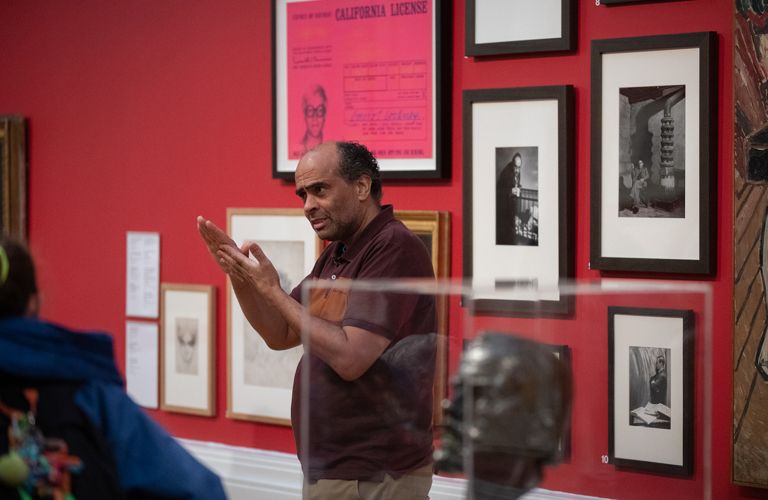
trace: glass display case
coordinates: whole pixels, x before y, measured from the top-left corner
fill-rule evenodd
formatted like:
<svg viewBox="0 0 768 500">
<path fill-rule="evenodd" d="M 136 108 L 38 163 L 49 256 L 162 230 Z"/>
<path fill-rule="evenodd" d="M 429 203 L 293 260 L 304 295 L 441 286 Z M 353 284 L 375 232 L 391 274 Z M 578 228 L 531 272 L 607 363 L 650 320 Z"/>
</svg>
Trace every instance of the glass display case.
<svg viewBox="0 0 768 500">
<path fill-rule="evenodd" d="M 712 292 L 707 284 L 614 280 L 569 284 L 545 291 L 532 283 L 508 283 L 491 290 L 474 289 L 465 282 L 376 281 L 318 280 L 305 288 L 303 300 L 311 314 L 303 318 L 304 357 L 299 371 L 300 403 L 292 409 L 302 417 L 294 429 L 306 481 L 355 477 L 363 484 L 398 480 L 411 471 L 434 470 L 432 499 L 443 478 L 465 485 L 464 497 L 477 500 L 520 497 L 526 490 L 531 498 L 581 498 L 644 499 L 650 496 L 683 499 L 711 498 Z"/>
</svg>

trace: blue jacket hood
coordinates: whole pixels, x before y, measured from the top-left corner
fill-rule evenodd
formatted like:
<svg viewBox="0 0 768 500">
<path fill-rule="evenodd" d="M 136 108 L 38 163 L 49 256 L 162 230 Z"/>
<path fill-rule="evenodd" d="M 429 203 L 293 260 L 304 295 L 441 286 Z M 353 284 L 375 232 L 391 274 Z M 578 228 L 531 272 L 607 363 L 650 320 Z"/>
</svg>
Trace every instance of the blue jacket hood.
<svg viewBox="0 0 768 500">
<path fill-rule="evenodd" d="M 0 369 L 21 376 L 40 378 L 47 378 L 51 377 L 76 380 L 98 380 L 103 383 L 123 385 L 123 380 L 117 369 L 114 359 L 112 338 L 107 334 L 99 332 L 77 332 L 37 319 L 19 317 L 10 319 L 0 320 Z"/>
</svg>

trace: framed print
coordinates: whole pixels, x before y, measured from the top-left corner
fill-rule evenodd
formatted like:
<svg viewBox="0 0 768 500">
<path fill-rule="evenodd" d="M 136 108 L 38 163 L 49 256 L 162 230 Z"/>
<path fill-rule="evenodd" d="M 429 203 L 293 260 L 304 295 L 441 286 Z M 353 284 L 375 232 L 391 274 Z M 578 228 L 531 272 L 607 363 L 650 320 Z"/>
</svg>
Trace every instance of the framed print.
<svg viewBox="0 0 768 500">
<path fill-rule="evenodd" d="M 17 115 L 5 115 L 0 117 L 0 208 L 2 212 L 0 219 L 0 233 L 14 238 L 25 243 L 27 239 L 27 161 L 24 118 Z"/>
<path fill-rule="evenodd" d="M 404 223 L 426 246 L 431 256 L 435 275 L 438 280 L 448 278 L 450 274 L 450 229 L 451 225 L 450 212 L 426 211 L 414 211 L 394 210 L 394 217 Z M 437 296 L 438 322 L 438 336 L 435 378 L 433 389 L 433 408 L 434 422 L 437 426 L 442 423 L 443 411 L 441 407 L 441 401 L 447 397 L 448 357 L 447 351 L 448 341 L 448 296 Z"/>
<path fill-rule="evenodd" d="M 475 310 L 516 314 L 544 313 L 565 314 L 570 311 L 571 301 L 556 290 L 560 281 L 574 276 L 573 231 L 574 199 L 573 86 L 541 87 L 468 90 L 463 91 L 463 140 L 464 162 L 463 187 L 463 275 L 472 280 Z M 514 300 L 500 300 L 481 290 L 502 290 L 511 288 L 517 292 Z"/>
<path fill-rule="evenodd" d="M 160 354 L 160 410 L 207 416 L 215 416 L 215 336 L 215 287 L 207 285 L 196 285 L 161 283 Z"/>
<path fill-rule="evenodd" d="M 538 0 L 533 2 L 526 0 L 465 0 L 465 56 L 479 56 L 575 50 L 577 46 L 577 0 Z"/>
<path fill-rule="evenodd" d="M 717 153 L 717 35 L 713 32 L 602 40 L 592 41 L 591 224 L 590 264 L 592 269 L 611 271 L 636 271 L 670 273 L 714 274 L 716 269 L 717 215 L 716 169 Z"/>
<path fill-rule="evenodd" d="M 285 425 L 290 425 L 290 409 L 294 374 L 303 353 L 303 347 L 299 346 L 285 351 L 272 351 L 246 319 L 232 290 L 231 283 L 228 278 L 227 317 L 227 417 Z M 227 213 L 227 223 L 228 233 L 239 246 L 248 241 L 258 243 L 279 274 L 282 288 L 288 293 L 306 276 L 310 273 L 323 247 L 301 209 L 228 208 Z"/>
<path fill-rule="evenodd" d="M 367 146 L 378 160 L 383 178 L 446 178 L 450 177 L 451 83 L 451 2 L 432 0 L 373 4 L 359 0 L 273 0 L 273 178 L 292 179 L 300 157 L 315 145 L 330 140 L 357 141 Z"/>
<path fill-rule="evenodd" d="M 689 476 L 693 474 L 693 399 L 694 313 L 690 310 L 608 307 L 609 378 L 609 462 L 623 469 Z"/>
</svg>

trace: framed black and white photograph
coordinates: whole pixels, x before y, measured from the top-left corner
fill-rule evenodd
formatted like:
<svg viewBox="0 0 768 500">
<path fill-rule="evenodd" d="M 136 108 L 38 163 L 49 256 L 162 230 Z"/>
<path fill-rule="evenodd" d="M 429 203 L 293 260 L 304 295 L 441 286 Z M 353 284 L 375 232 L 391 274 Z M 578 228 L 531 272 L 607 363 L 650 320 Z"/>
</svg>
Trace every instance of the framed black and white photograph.
<svg viewBox="0 0 768 500">
<path fill-rule="evenodd" d="M 573 0 L 465 0 L 465 56 L 484 56 L 559 51 L 574 51 L 577 45 L 577 2 Z"/>
<path fill-rule="evenodd" d="M 622 469 L 685 475 L 693 474 L 693 400 L 694 312 L 689 310 L 617 307 L 608 307 L 609 360 L 609 462 Z"/>
<path fill-rule="evenodd" d="M 273 178 L 292 179 L 300 158 L 315 145 L 331 140 L 357 141 L 367 146 L 378 160 L 383 178 L 450 178 L 452 12 L 451 5 L 437 0 L 372 4 L 356 0 L 272 0 L 273 26 Z"/>
<path fill-rule="evenodd" d="M 283 351 L 273 351 L 246 319 L 228 281 L 227 386 L 227 414 L 229 418 L 264 422 L 290 426 L 290 408 L 294 375 L 303 352 L 302 346 Z M 288 293 L 310 273 L 323 247 L 301 209 L 239 208 L 228 208 L 227 213 L 227 226 L 230 237 L 240 246 L 246 242 L 253 242 L 259 245 L 277 270 L 282 288 Z"/>
<path fill-rule="evenodd" d="M 542 313 L 564 314 L 569 312 L 571 301 L 556 290 L 560 281 L 573 277 L 573 217 L 574 213 L 573 90 L 571 86 L 465 90 L 463 94 L 464 174 L 463 188 L 464 248 L 463 275 L 472 279 L 474 294 L 472 307 L 477 311 L 523 314 Z M 515 291 L 510 299 L 497 298 L 495 291 Z"/>
<path fill-rule="evenodd" d="M 215 287 L 210 285 L 196 285 L 160 283 L 161 305 L 160 332 L 160 410 L 207 416 L 215 416 Z"/>
<path fill-rule="evenodd" d="M 710 32 L 603 40 L 592 41 L 591 236 L 590 268 L 608 271 L 632 271 L 705 274 L 715 274 L 717 215 L 716 209 L 717 53 L 717 34 Z"/>
</svg>

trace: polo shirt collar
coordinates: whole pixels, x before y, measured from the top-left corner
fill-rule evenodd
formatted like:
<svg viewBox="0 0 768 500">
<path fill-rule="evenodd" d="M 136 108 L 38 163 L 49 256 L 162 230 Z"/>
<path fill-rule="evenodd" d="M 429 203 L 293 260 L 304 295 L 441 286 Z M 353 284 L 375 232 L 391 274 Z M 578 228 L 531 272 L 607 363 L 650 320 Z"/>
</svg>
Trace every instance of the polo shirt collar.
<svg viewBox="0 0 768 500">
<path fill-rule="evenodd" d="M 393 209 L 393 205 L 383 205 L 379 213 L 364 229 L 355 243 L 342 252 L 344 248 L 342 243 L 338 241 L 337 257 L 349 261 L 353 260 L 379 231 L 389 223 L 395 220 Z"/>
</svg>

